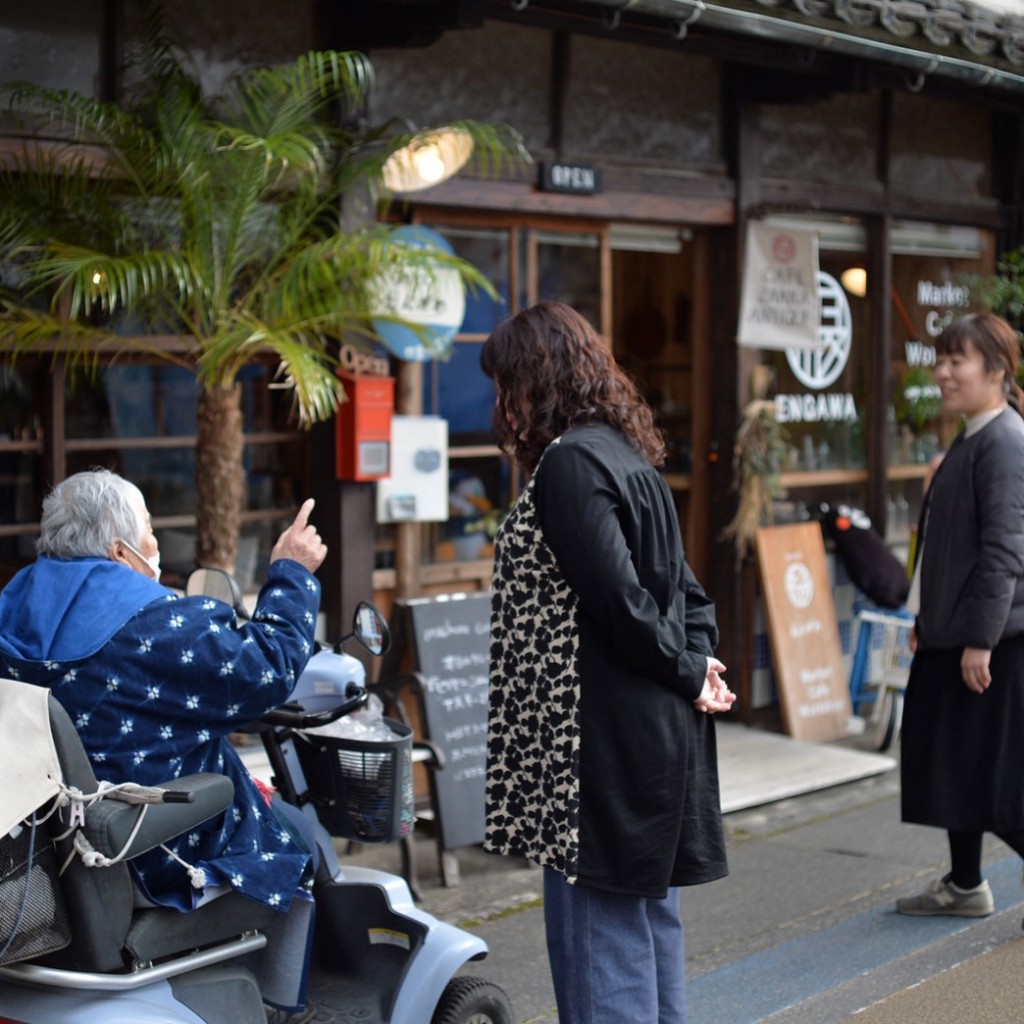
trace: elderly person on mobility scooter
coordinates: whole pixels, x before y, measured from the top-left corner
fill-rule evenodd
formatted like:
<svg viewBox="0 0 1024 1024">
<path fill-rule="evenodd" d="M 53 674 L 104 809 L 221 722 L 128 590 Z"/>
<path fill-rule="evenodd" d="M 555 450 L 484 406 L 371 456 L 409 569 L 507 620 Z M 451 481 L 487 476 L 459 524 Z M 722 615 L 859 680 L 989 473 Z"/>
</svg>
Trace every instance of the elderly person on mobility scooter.
<svg viewBox="0 0 1024 1024">
<path fill-rule="evenodd" d="M 314 632 L 321 588 L 313 576 L 327 549 L 308 520 L 314 502 L 307 501 L 273 548 L 267 577 L 251 621 L 238 623 L 230 606 L 206 597 L 180 597 L 159 584 L 159 550 L 140 489 L 113 472 L 98 470 L 75 474 L 56 486 L 44 501 L 37 561 L 19 572 L 0 595 L 0 675 L 48 687 L 74 720 L 99 780 L 155 784 L 189 773 L 212 772 L 227 775 L 236 787 L 233 807 L 171 843 L 175 859 L 156 849 L 132 862 L 141 895 L 155 904 L 190 910 L 223 887 L 284 912 L 297 897 L 308 902 L 309 851 L 278 801 L 269 806 L 227 739 L 229 732 L 285 702 L 314 649 Z M 293 933 L 288 940 L 298 952 L 289 1011 L 304 1003 L 309 941 Z M 313 915 L 300 915 L 304 934 Z"/>
</svg>

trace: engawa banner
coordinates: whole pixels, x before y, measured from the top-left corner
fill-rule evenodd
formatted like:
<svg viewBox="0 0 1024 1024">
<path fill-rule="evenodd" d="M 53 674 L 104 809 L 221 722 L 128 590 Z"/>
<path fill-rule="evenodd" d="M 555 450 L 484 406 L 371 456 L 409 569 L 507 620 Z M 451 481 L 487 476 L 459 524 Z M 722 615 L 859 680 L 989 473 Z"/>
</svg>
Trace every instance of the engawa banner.
<svg viewBox="0 0 1024 1024">
<path fill-rule="evenodd" d="M 747 227 L 739 325 L 737 339 L 740 346 L 767 349 L 811 348 L 819 346 L 820 304 L 818 289 L 818 235 L 814 232 L 781 227 L 751 220 Z"/>
</svg>

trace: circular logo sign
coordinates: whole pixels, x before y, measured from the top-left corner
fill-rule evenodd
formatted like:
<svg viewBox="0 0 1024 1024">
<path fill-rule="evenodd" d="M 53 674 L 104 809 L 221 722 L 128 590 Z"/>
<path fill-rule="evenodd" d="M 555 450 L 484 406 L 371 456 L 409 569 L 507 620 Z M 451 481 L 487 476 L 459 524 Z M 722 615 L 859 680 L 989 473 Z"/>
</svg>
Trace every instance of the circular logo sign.
<svg viewBox="0 0 1024 1024">
<path fill-rule="evenodd" d="M 460 274 L 451 267 L 432 268 L 421 265 L 394 269 L 377 283 L 374 328 L 381 341 L 397 357 L 411 361 L 425 361 L 447 352 L 465 316 L 465 291 Z M 391 239 L 417 249 L 433 249 L 454 256 L 453 249 L 445 238 L 437 232 L 418 226 L 400 226 L 391 235 Z"/>
<path fill-rule="evenodd" d="M 781 263 L 789 263 L 795 256 L 798 248 L 795 240 L 792 235 L 784 234 L 778 234 L 773 237 L 771 245 L 772 253 L 775 259 Z"/>
<path fill-rule="evenodd" d="M 818 335 L 819 344 L 813 348 L 790 347 L 786 349 L 787 362 L 798 380 L 806 387 L 812 389 L 822 389 L 830 385 L 841 375 L 849 358 L 852 336 L 852 319 L 849 305 L 845 292 L 836 279 L 824 272 L 818 271 L 818 282 L 821 314 Z"/>
<path fill-rule="evenodd" d="M 809 606 L 814 594 L 813 579 L 809 570 L 803 562 L 793 562 L 785 568 L 784 585 L 785 592 L 792 606 L 798 609 L 803 609 Z"/>
</svg>

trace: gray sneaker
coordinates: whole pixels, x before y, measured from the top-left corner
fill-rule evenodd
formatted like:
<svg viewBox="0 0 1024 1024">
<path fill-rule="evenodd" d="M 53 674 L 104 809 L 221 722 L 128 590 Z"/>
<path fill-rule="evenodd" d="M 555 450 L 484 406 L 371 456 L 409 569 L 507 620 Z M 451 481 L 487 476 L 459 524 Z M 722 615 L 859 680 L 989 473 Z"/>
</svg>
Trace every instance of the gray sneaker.
<svg viewBox="0 0 1024 1024">
<path fill-rule="evenodd" d="M 915 916 L 944 916 L 983 917 L 994 913 L 994 903 L 989 883 L 985 880 L 978 887 L 968 890 L 960 889 L 946 878 L 939 878 L 930 883 L 923 893 L 917 896 L 897 899 L 896 903 L 897 911 L 903 914 Z"/>
</svg>

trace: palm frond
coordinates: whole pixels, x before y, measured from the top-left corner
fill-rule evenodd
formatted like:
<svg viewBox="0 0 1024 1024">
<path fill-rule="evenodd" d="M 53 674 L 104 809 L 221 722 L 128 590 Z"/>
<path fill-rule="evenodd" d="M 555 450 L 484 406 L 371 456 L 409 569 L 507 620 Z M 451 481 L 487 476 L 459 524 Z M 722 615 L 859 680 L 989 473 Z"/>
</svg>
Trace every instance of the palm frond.
<svg viewBox="0 0 1024 1024">
<path fill-rule="evenodd" d="M 0 171 L 0 191 L 5 196 L 0 208 L 0 251 L 43 244 L 55 237 L 79 243 L 105 244 L 114 247 L 134 234 L 131 220 L 114 200 L 119 184 L 108 174 L 96 174 L 95 159 L 92 153 L 68 147 L 33 149 L 27 145 L 22 151 L 11 156 L 8 170 Z"/>
<path fill-rule="evenodd" d="M 0 299 L 0 353 L 11 359 L 30 354 L 50 354 L 54 360 L 61 359 L 71 368 L 82 366 L 93 369 L 105 358 L 128 352 L 152 356 L 194 372 L 194 362 L 155 344 L 151 338 L 118 334 L 105 327 L 97 327 L 81 322 L 69 321 L 48 312 L 36 310 Z"/>
<path fill-rule="evenodd" d="M 272 322 L 286 322 L 290 319 L 300 319 L 312 310 L 334 311 L 338 316 L 360 311 L 387 316 L 387 312 L 377 300 L 382 283 L 400 273 L 420 275 L 429 287 L 431 276 L 446 270 L 454 270 L 470 291 L 480 290 L 492 297 L 497 295 L 492 285 L 480 271 L 467 261 L 434 248 L 408 244 L 394 238 L 394 229 L 379 225 L 346 234 L 334 234 L 325 239 L 296 249 L 289 260 L 283 262 L 253 297 L 263 317 Z"/>
<path fill-rule="evenodd" d="M 281 328 L 266 323 L 246 312 L 237 312 L 214 337 L 207 338 L 198 359 L 199 379 L 206 387 L 227 386 L 233 382 L 239 370 L 255 358 L 271 353 L 278 359 L 277 386 L 289 388 L 293 393 L 296 414 L 303 424 L 331 418 L 341 398 L 341 385 L 334 371 L 336 361 L 329 351 L 330 339 L 311 323 L 293 323 Z"/>
<path fill-rule="evenodd" d="M 531 163 L 532 159 L 518 131 L 506 124 L 491 124 L 474 120 L 457 120 L 449 126 L 453 129 L 466 132 L 473 139 L 474 147 L 468 168 L 478 174 L 486 176 L 496 176 L 522 169 Z"/>
<path fill-rule="evenodd" d="M 114 256 L 84 247 L 52 243 L 43 255 L 30 266 L 29 272 L 33 284 L 54 294 L 55 306 L 64 297 L 68 303 L 68 314 L 73 320 L 99 313 L 107 314 L 118 309 L 140 310 L 149 302 L 164 300 L 178 309 L 186 309 L 195 292 L 197 283 L 191 265 L 182 254 L 161 250 L 145 251 L 123 256 Z"/>
</svg>

